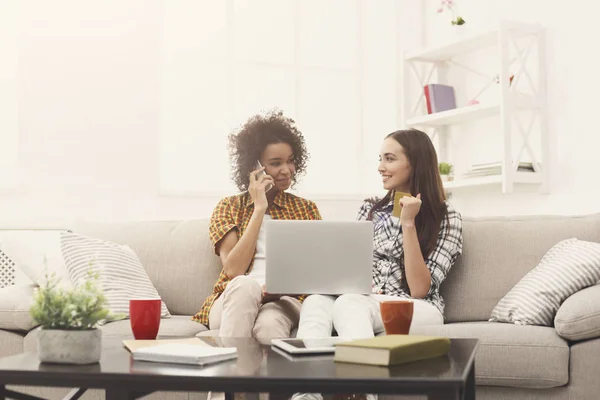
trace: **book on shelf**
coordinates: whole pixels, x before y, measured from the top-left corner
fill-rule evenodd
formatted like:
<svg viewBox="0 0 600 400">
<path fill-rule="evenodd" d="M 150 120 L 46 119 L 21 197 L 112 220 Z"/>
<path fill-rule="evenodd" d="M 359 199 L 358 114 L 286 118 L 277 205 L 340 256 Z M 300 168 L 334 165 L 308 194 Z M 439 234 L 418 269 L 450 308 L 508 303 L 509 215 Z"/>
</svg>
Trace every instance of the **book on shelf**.
<svg viewBox="0 0 600 400">
<path fill-rule="evenodd" d="M 196 365 L 201 366 L 229 360 L 237 358 L 237 348 L 222 347 L 200 346 L 195 344 L 181 343 L 168 343 L 155 346 L 145 347 L 132 351 L 133 360 L 140 361 Z"/>
<path fill-rule="evenodd" d="M 501 174 L 502 170 L 502 165 L 500 161 L 495 162 L 476 164 L 471 165 L 471 169 L 462 175 L 463 178 L 470 178 L 490 176 L 497 175 Z M 533 162 L 519 162 L 517 169 L 518 172 L 534 172 Z"/>
<path fill-rule="evenodd" d="M 450 351 L 450 339 L 445 337 L 412 335 L 387 335 L 366 339 L 361 339 L 347 342 L 337 343 L 335 350 L 334 361 L 341 362 L 385 366 L 389 366 L 421 360 L 438 357 L 445 355 Z"/>
<path fill-rule="evenodd" d="M 430 114 L 448 110 L 456 108 L 456 104 L 454 88 L 451 86 L 440 84 L 429 84 L 424 86 L 424 92 L 426 100 L 427 112 Z"/>
</svg>

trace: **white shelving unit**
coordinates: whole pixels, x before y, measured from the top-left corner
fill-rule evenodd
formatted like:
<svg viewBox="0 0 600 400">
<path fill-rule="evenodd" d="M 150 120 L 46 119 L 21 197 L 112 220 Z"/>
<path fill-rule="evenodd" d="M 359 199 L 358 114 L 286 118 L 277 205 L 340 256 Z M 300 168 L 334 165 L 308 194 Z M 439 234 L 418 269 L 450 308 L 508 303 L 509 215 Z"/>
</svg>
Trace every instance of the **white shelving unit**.
<svg viewBox="0 0 600 400">
<path fill-rule="evenodd" d="M 503 194 L 513 192 L 515 183 L 539 185 L 541 193 L 548 193 L 548 133 L 546 105 L 545 37 L 542 26 L 502 20 L 497 26 L 485 31 L 462 37 L 452 42 L 404 55 L 401 72 L 401 86 L 403 101 L 403 126 L 421 129 L 438 138 L 438 154 L 440 160 L 456 164 L 449 157 L 448 127 L 492 117 L 500 127 L 502 138 L 502 156 L 501 163 L 500 174 L 473 178 L 454 177 L 453 181 L 444 184 L 447 189 L 486 185 L 501 185 Z M 468 65 L 469 53 L 495 47 L 497 54 L 496 67 L 498 71 L 499 97 L 493 100 L 432 114 L 426 114 L 425 97 L 422 88 L 429 83 L 442 83 L 454 86 L 456 91 L 461 89 L 448 80 L 448 67 L 460 67 L 479 76 L 489 76 Z M 534 126 L 533 122 L 525 129 L 514 115 L 521 110 L 530 110 L 532 119 L 539 118 L 537 126 L 540 136 L 540 155 L 536 157 L 528 139 Z M 522 172 L 516 168 L 525 153 L 529 156 L 533 171 Z M 522 146 L 515 155 L 513 149 L 513 138 L 518 134 L 522 135 Z M 510 84 L 511 64 L 518 60 L 520 67 Z M 537 69 L 531 71 L 531 50 L 535 47 Z M 530 94 L 518 89 L 526 82 L 531 86 Z M 408 89 L 411 83 L 417 83 L 418 94 Z M 510 49 L 515 49 L 515 56 L 509 60 Z"/>
</svg>

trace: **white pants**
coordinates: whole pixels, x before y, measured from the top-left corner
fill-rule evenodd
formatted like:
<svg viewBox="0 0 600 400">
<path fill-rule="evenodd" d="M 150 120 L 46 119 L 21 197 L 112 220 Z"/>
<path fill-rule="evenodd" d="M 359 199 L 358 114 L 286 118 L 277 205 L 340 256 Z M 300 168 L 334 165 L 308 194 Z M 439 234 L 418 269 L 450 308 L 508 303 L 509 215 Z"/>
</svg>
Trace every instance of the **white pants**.
<svg viewBox="0 0 600 400">
<path fill-rule="evenodd" d="M 301 307 L 299 327 L 297 334 L 297 338 L 309 338 L 330 337 L 334 329 L 340 337 L 351 338 L 369 338 L 385 331 L 380 312 L 380 300 L 399 299 L 399 297 L 373 295 L 345 294 L 340 296 L 316 295 L 311 295 L 306 298 Z M 443 316 L 437 308 L 426 301 L 418 299 L 411 299 L 414 303 L 413 317 L 411 326 L 422 325 L 441 325 L 444 321 Z"/>
</svg>

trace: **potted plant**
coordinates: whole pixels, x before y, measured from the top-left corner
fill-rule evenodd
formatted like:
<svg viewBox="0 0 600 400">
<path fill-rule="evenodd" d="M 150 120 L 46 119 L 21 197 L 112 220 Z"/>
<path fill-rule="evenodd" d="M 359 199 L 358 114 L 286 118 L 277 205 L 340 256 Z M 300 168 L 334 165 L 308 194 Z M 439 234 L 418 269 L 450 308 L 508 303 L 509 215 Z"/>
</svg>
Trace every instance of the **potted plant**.
<svg viewBox="0 0 600 400">
<path fill-rule="evenodd" d="M 460 26 L 465 24 L 466 22 L 462 17 L 458 15 L 457 6 L 454 0 L 442 0 L 437 10 L 437 13 L 443 13 L 445 8 L 452 13 L 452 18 L 450 22 L 454 26 Z"/>
<path fill-rule="evenodd" d="M 452 164 L 444 162 L 440 163 L 439 164 L 439 172 L 443 182 L 447 182 L 451 180 L 450 175 L 452 171 Z"/>
<path fill-rule="evenodd" d="M 41 362 L 49 362 L 67 364 L 91 364 L 99 361 L 101 349 L 101 330 L 97 328 L 98 322 L 110 318 L 110 312 L 106 305 L 106 299 L 102 291 L 97 285 L 98 275 L 90 271 L 89 276 L 83 285 L 71 290 L 66 290 L 59 287 L 59 283 L 54 275 L 48 277 L 45 285 L 38 288 L 34 296 L 34 301 L 30 309 L 30 313 L 35 322 L 41 325 L 37 338 L 38 348 L 38 356 Z"/>
</svg>

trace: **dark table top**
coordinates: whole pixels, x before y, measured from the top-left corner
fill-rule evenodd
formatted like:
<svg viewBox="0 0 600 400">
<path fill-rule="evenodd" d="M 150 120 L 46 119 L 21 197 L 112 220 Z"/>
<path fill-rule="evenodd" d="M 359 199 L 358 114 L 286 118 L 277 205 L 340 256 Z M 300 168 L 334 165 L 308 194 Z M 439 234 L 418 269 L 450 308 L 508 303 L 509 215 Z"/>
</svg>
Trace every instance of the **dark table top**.
<svg viewBox="0 0 600 400">
<path fill-rule="evenodd" d="M 418 392 L 425 387 L 454 388 L 465 384 L 474 359 L 477 339 L 451 339 L 451 352 L 446 356 L 389 367 L 383 367 L 333 362 L 333 355 L 303 356 L 291 356 L 251 338 L 201 338 L 210 344 L 228 347 L 237 347 L 238 359 L 201 367 L 193 366 L 133 361 L 130 354 L 122 345 L 123 338 L 104 337 L 102 355 L 100 363 L 84 366 L 49 364 L 40 364 L 35 353 L 25 353 L 0 359 L 0 384 L 21 384 L 68 387 L 108 388 L 114 385 L 136 391 L 175 390 L 187 391 L 274 392 L 294 391 L 336 393 L 365 392 L 381 393 Z"/>
</svg>

